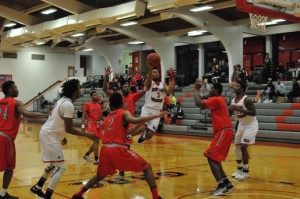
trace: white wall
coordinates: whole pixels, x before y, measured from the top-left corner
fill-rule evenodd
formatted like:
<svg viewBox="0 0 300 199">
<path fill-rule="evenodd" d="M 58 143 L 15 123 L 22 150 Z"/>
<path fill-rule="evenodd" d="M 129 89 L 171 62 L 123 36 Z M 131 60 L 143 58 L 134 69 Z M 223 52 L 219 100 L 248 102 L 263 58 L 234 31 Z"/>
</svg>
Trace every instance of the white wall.
<svg viewBox="0 0 300 199">
<path fill-rule="evenodd" d="M 47 52 L 38 53 L 35 51 L 29 51 L 27 48 L 26 51 L 22 51 L 18 52 L 18 59 L 12 59 L 0 58 L 0 74 L 12 74 L 13 79 L 18 87 L 19 91 L 19 95 L 18 99 L 25 103 L 29 100 L 39 92 L 44 90 L 56 81 L 65 79 L 68 75 L 68 66 L 75 66 L 75 58 L 74 54 L 51 53 Z M 31 60 L 31 53 L 38 54 L 45 54 L 45 60 L 42 61 L 38 60 Z M 0 97 L 3 97 L 3 93 L 1 91 Z"/>
</svg>

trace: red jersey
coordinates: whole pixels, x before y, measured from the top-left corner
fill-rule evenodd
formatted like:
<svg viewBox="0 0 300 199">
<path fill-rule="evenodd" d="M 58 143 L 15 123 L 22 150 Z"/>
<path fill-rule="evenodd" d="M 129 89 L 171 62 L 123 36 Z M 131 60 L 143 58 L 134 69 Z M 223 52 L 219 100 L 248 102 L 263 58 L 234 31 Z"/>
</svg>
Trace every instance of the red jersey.
<svg viewBox="0 0 300 199">
<path fill-rule="evenodd" d="M 15 139 L 18 133 L 20 123 L 21 119 L 21 115 L 16 115 L 16 103 L 19 101 L 13 98 L 9 97 L 8 98 L 4 98 L 0 99 L 0 131 L 1 131 L 14 139 Z"/>
<path fill-rule="evenodd" d="M 122 96 L 123 102 L 123 107 L 124 109 L 129 111 L 130 112 L 132 116 L 134 116 L 135 104 L 140 98 L 140 93 L 135 93 L 131 94 L 128 94 L 128 96 L 123 96 L 125 95 Z"/>
<path fill-rule="evenodd" d="M 87 111 L 88 113 L 88 115 L 87 120 L 90 121 L 100 121 L 100 120 L 102 117 L 102 111 L 103 113 L 101 105 L 98 103 L 90 102 L 88 103 L 84 106 L 84 111 Z"/>
<path fill-rule="evenodd" d="M 126 138 L 128 134 L 128 130 L 123 124 L 123 117 L 125 110 L 121 109 L 117 109 L 119 110 L 112 111 L 107 117 L 104 121 L 104 133 L 102 139 L 103 144 L 116 143 L 123 145 L 125 145 L 126 141 Z"/>
<path fill-rule="evenodd" d="M 204 101 L 204 102 L 208 108 L 209 109 L 211 110 L 212 120 L 212 124 L 214 133 L 225 128 L 232 128 L 232 124 L 229 113 L 225 98 L 221 96 L 215 96 L 205 100 Z"/>
</svg>

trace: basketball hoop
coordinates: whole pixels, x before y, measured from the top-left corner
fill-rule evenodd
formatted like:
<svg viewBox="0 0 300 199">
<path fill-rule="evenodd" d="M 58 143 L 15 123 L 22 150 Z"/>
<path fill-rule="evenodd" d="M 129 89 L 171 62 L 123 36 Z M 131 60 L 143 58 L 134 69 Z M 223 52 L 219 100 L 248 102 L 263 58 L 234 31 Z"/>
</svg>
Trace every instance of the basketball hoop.
<svg viewBox="0 0 300 199">
<path fill-rule="evenodd" d="M 251 22 L 250 28 L 252 29 L 259 30 L 263 32 L 266 32 L 266 23 L 268 19 L 268 17 L 266 16 L 264 16 L 256 14 L 249 13 L 250 18 Z"/>
</svg>

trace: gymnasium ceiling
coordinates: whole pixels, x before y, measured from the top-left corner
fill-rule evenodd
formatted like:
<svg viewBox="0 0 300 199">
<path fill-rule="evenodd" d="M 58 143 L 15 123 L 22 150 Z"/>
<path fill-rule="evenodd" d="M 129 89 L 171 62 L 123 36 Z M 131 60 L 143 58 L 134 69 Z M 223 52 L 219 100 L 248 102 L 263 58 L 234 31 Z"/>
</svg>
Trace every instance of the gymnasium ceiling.
<svg viewBox="0 0 300 199">
<path fill-rule="evenodd" d="M 147 5 L 152 1 L 158 0 L 0 0 L 0 31 L 2 40 L 7 37 L 3 36 L 12 29 L 20 28 L 26 26 L 35 26 L 47 22 L 53 21 L 70 16 L 80 15 L 87 12 L 114 7 L 128 3 L 132 3 L 139 1 L 146 5 L 144 11 L 133 17 L 121 20 L 122 22 L 133 20 L 137 21 L 139 25 L 152 30 L 158 33 L 169 34 L 186 35 L 189 30 L 198 28 L 189 22 L 175 16 L 163 17 L 168 15 L 162 14 L 184 6 L 194 6 L 213 5 L 214 8 L 208 12 L 226 21 L 241 24 L 249 24 L 250 22 L 248 14 L 236 10 L 236 5 L 235 0 L 177 0 L 179 3 L 176 8 L 171 8 L 154 11 Z M 43 40 L 47 46 L 53 48 L 58 46 L 63 47 L 70 47 L 78 45 L 82 40 L 86 40 L 91 37 L 115 43 L 125 43 L 136 40 L 109 28 L 109 26 L 115 22 L 120 22 L 120 20 L 110 19 L 103 24 L 94 20 L 92 25 L 90 24 L 79 25 L 77 24 L 73 25 L 74 29 L 66 28 L 53 31 L 40 31 L 42 33 L 19 38 L 18 41 L 12 40 L 8 41 L 14 45 L 20 45 L 24 47 L 34 45 L 34 40 Z M 88 36 L 74 39 L 70 35 L 83 30 Z M 40 12 L 49 8 L 54 8 L 58 11 L 48 15 L 41 14 Z M 18 24 L 11 28 L 3 26 L 12 21 Z M 206 35 L 211 34 L 208 32 Z"/>
</svg>

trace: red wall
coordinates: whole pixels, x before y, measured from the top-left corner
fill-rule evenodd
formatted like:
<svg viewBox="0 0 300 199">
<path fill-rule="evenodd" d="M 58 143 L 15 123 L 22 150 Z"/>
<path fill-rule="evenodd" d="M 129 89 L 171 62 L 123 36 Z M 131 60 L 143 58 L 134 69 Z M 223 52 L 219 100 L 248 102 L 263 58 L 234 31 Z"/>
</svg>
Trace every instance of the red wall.
<svg viewBox="0 0 300 199">
<path fill-rule="evenodd" d="M 246 38 L 242 41 L 244 41 L 243 51 L 244 51 L 243 63 L 243 67 L 249 70 L 251 65 L 256 66 L 263 65 L 264 54 L 265 48 L 265 41 L 264 37 L 253 37 L 249 38 Z M 252 56 L 253 58 L 253 64 L 252 61 Z"/>
</svg>

